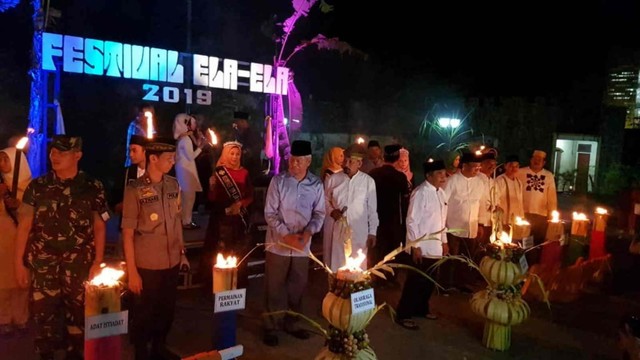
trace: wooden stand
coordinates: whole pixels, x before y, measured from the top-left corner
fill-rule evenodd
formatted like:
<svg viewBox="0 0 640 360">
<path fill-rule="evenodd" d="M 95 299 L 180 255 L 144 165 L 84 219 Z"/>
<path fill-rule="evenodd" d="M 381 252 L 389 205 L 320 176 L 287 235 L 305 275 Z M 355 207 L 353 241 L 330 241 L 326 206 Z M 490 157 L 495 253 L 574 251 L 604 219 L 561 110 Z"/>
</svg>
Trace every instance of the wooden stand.
<svg viewBox="0 0 640 360">
<path fill-rule="evenodd" d="M 588 234 L 589 220 L 577 220 L 573 219 L 568 247 L 564 265 L 567 266 L 573 265 L 581 257 L 585 257 L 588 244 Z"/>
<path fill-rule="evenodd" d="M 121 290 L 120 286 L 110 286 L 108 287 L 85 284 L 85 318 L 105 314 L 113 313 L 121 311 L 121 305 L 120 296 Z M 121 336 L 117 335 L 97 339 L 85 340 L 84 356 L 85 360 L 103 360 L 120 359 L 122 356 L 122 351 Z"/>
<path fill-rule="evenodd" d="M 511 225 L 512 231 L 512 241 L 520 241 L 525 238 L 529 236 L 530 236 L 531 230 L 531 226 L 528 224 L 513 224 L 515 225 Z"/>
<path fill-rule="evenodd" d="M 238 270 L 237 267 L 229 268 L 218 268 L 214 266 L 213 269 L 213 293 L 215 293 L 233 290 L 237 289 L 237 274 Z"/>
<path fill-rule="evenodd" d="M 540 263 L 545 265 L 552 266 L 560 265 L 562 261 L 562 246 L 561 241 L 564 236 L 564 223 L 560 222 L 550 222 L 549 221 L 545 238 L 545 242 L 551 242 L 542 246 Z"/>
</svg>

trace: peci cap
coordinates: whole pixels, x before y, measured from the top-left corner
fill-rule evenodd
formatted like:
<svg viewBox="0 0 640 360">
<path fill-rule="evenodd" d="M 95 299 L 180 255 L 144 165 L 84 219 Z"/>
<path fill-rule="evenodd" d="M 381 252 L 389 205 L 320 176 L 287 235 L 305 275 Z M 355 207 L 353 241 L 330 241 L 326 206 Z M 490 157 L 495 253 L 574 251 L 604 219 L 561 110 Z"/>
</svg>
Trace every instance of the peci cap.
<svg viewBox="0 0 640 360">
<path fill-rule="evenodd" d="M 388 145 L 384 147 L 384 155 L 387 156 L 399 156 L 402 146 L 398 144 L 391 144 L 393 145 Z"/>
<path fill-rule="evenodd" d="M 345 158 L 355 158 L 362 159 L 366 156 L 366 151 L 362 145 L 357 144 L 353 144 L 346 149 L 345 148 L 344 154 Z"/>
<path fill-rule="evenodd" d="M 291 155 L 294 156 L 307 156 L 312 154 L 311 144 L 309 141 L 299 140 L 295 140 L 291 145 Z"/>
<path fill-rule="evenodd" d="M 248 120 L 249 118 L 249 114 L 246 112 L 245 112 L 238 111 L 234 112 L 234 119 L 241 119 Z"/>
<path fill-rule="evenodd" d="M 519 158 L 518 155 L 508 155 L 505 160 L 505 163 L 515 162 L 519 162 Z"/>
<path fill-rule="evenodd" d="M 534 150 L 532 156 L 533 157 L 540 157 L 544 159 L 545 159 L 547 154 L 544 151 L 540 150 Z"/>
<path fill-rule="evenodd" d="M 51 147 L 61 151 L 69 151 L 73 150 L 80 151 L 82 150 L 82 138 L 80 137 L 61 135 L 54 135 L 52 138 Z"/>
<path fill-rule="evenodd" d="M 139 135 L 132 135 L 130 139 L 130 145 L 139 145 L 144 147 L 148 141 L 146 137 Z"/>
<path fill-rule="evenodd" d="M 145 150 L 151 152 L 156 152 L 160 153 L 165 152 L 175 152 L 176 150 L 175 140 L 173 138 L 165 137 L 155 137 L 157 138 L 151 139 L 147 142 L 145 146 Z"/>
<path fill-rule="evenodd" d="M 477 155 L 479 154 L 468 152 L 466 152 L 462 154 L 460 161 L 461 164 L 470 163 L 480 163 L 482 159 L 482 155 Z"/>
<path fill-rule="evenodd" d="M 368 143 L 367 148 L 378 147 L 380 147 L 380 145 L 379 141 L 375 140 L 370 140 Z"/>
<path fill-rule="evenodd" d="M 425 174 L 435 171 L 439 170 L 443 170 L 446 168 L 443 160 L 437 160 L 429 159 L 423 163 L 423 169 Z"/>
</svg>

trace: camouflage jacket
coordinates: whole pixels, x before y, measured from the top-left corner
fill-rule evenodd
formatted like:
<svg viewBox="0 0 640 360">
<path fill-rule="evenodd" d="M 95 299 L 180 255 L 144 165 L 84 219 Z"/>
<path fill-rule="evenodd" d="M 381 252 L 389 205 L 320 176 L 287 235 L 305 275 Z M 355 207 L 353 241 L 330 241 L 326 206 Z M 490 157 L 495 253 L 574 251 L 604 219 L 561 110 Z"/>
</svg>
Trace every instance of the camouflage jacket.
<svg viewBox="0 0 640 360">
<path fill-rule="evenodd" d="M 23 206 L 32 206 L 34 215 L 32 227 L 29 236 L 26 254 L 27 262 L 31 263 L 34 257 L 50 254 L 54 255 L 75 250 L 90 249 L 88 256 L 92 258 L 95 251 L 93 247 L 94 230 L 93 226 L 94 218 L 94 211 L 101 215 L 104 220 L 108 220 L 108 212 L 102 183 L 80 170 L 73 179 L 59 180 L 52 171 L 32 181 L 25 191 L 23 198 Z"/>
</svg>

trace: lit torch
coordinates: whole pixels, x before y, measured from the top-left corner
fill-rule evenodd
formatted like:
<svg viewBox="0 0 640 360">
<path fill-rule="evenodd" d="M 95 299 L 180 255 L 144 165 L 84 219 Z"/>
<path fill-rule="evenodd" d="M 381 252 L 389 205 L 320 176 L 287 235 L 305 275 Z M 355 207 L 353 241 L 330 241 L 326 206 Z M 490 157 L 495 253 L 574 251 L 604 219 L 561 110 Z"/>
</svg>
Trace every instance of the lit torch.
<svg viewBox="0 0 640 360">
<path fill-rule="evenodd" d="M 14 163 L 13 176 L 11 192 L 12 197 L 17 197 L 17 192 L 19 176 L 20 171 L 21 159 L 24 147 L 25 147 L 28 141 L 28 137 L 22 137 L 16 145 L 16 149 Z"/>
<path fill-rule="evenodd" d="M 223 255 L 219 253 L 217 256 L 216 262 L 213 268 L 213 293 L 216 293 L 233 290 L 237 288 L 237 269 L 238 259 L 234 256 L 229 256 L 225 259 Z"/>
<path fill-rule="evenodd" d="M 122 284 L 120 280 L 125 273 L 124 271 L 108 267 L 104 263 L 100 265 L 101 267 L 101 272 L 85 284 L 85 316 L 88 317 L 107 313 L 120 312 L 121 308 L 120 296 Z"/>
<path fill-rule="evenodd" d="M 151 111 L 146 111 L 145 110 L 144 115 L 146 119 L 146 135 L 147 139 L 153 139 L 154 126 L 153 125 L 153 115 Z"/>
<path fill-rule="evenodd" d="M 587 236 L 589 219 L 587 218 L 586 214 L 582 213 L 573 212 L 573 218 L 571 230 L 571 235 L 585 237 Z"/>
<path fill-rule="evenodd" d="M 212 146 L 216 146 L 218 144 L 218 140 L 217 136 L 213 130 L 212 129 L 208 129 L 209 139 L 211 141 L 209 141 Z"/>
</svg>

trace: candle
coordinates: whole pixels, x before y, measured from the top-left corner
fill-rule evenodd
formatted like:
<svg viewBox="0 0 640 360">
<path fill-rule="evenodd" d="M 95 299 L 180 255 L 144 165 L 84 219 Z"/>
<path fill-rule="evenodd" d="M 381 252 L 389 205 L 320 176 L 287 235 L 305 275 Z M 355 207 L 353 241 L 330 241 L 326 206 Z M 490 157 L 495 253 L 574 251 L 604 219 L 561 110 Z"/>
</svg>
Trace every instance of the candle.
<svg viewBox="0 0 640 360">
<path fill-rule="evenodd" d="M 349 281 L 356 282 L 360 281 L 364 281 L 366 274 L 362 271 L 361 265 L 366 259 L 366 254 L 363 253 L 362 249 L 358 249 L 357 253 L 357 257 L 350 257 L 346 258 L 346 265 L 338 269 L 336 276 L 339 280 Z"/>
<path fill-rule="evenodd" d="M 529 236 L 530 236 L 531 228 L 530 223 L 519 217 L 515 217 L 515 223 L 511 226 L 512 231 L 511 240 L 521 240 Z"/>
<path fill-rule="evenodd" d="M 119 312 L 121 308 L 120 298 L 121 286 L 120 278 L 124 275 L 124 271 L 108 267 L 103 262 L 101 272 L 96 276 L 85 284 L 85 316 L 88 317 L 108 313 Z"/>
<path fill-rule="evenodd" d="M 607 223 L 607 219 L 609 215 L 607 209 L 601 207 L 597 207 L 594 214 L 595 214 L 593 227 L 593 231 L 597 231 L 604 232 L 606 228 Z"/>
<path fill-rule="evenodd" d="M 14 199 L 17 195 L 17 192 L 19 177 L 21 161 L 22 152 L 28 141 L 28 137 L 22 137 L 16 145 L 16 149 L 14 162 L 13 175 L 11 194 Z"/>
<path fill-rule="evenodd" d="M 210 137 L 210 143 L 212 146 L 216 146 L 218 144 L 218 140 L 216 135 L 214 131 L 212 129 L 208 129 L 209 139 Z"/>
<path fill-rule="evenodd" d="M 147 139 L 153 139 L 154 128 L 153 125 L 153 113 L 150 111 L 145 111 L 144 115 L 146 118 L 146 135 Z"/>
<path fill-rule="evenodd" d="M 358 137 L 356 143 L 362 145 L 360 144 L 364 144 L 365 141 L 363 137 Z"/>
<path fill-rule="evenodd" d="M 216 262 L 213 268 L 213 293 L 215 293 L 233 290 L 237 288 L 237 257 L 233 256 L 229 256 L 225 259 L 223 255 L 219 253 L 217 256 Z"/>
<path fill-rule="evenodd" d="M 560 241 L 564 233 L 564 224 L 560 220 L 560 216 L 559 212 L 554 210 L 552 213 L 552 219 L 549 221 L 545 238 L 546 241 Z"/>
<path fill-rule="evenodd" d="M 571 230 L 571 235 L 578 236 L 586 237 L 588 230 L 588 224 L 589 220 L 584 213 L 573 212 L 573 218 Z"/>
</svg>

